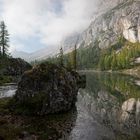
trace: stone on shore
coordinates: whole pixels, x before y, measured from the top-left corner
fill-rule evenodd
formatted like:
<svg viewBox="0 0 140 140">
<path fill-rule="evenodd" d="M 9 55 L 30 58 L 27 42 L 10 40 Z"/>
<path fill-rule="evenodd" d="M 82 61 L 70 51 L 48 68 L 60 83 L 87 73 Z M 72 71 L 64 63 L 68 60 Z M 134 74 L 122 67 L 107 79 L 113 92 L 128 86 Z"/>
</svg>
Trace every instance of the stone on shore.
<svg viewBox="0 0 140 140">
<path fill-rule="evenodd" d="M 14 108 L 16 109 L 18 108 L 19 113 L 26 114 L 30 114 L 43 115 L 56 113 L 63 112 L 70 110 L 75 104 L 77 97 L 77 92 L 78 94 L 80 76 L 76 72 L 72 71 L 68 71 L 66 68 L 57 66 L 53 64 L 47 63 L 42 63 L 42 64 L 35 66 L 32 70 L 28 71 L 25 72 L 22 77 L 20 83 L 19 81 L 18 88 L 16 94 L 14 98 Z"/>
</svg>

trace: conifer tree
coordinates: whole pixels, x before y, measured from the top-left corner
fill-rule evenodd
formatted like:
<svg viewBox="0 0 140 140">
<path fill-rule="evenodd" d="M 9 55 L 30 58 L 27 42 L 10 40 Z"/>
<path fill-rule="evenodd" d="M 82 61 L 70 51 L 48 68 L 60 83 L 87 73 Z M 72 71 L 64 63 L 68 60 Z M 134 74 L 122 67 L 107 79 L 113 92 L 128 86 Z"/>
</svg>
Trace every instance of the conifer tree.
<svg viewBox="0 0 140 140">
<path fill-rule="evenodd" d="M 73 50 L 73 55 L 74 59 L 73 57 L 74 61 L 74 68 L 76 72 L 77 66 L 77 47 L 75 43 L 74 52 Z"/>
<path fill-rule="evenodd" d="M 3 20 L 0 24 L 0 55 L 2 55 L 4 57 L 8 55 L 8 50 L 9 46 L 8 42 L 9 44 L 9 36 L 7 28 L 6 30 L 6 26 Z"/>
<path fill-rule="evenodd" d="M 73 65 L 75 72 L 77 68 L 77 44 L 79 40 L 79 37 L 78 37 L 75 44 L 73 54 Z"/>
<path fill-rule="evenodd" d="M 64 58 L 63 53 L 63 48 L 61 46 L 60 51 L 60 57 L 59 55 L 60 59 L 60 66 L 64 66 L 64 60 L 63 56 Z"/>
</svg>

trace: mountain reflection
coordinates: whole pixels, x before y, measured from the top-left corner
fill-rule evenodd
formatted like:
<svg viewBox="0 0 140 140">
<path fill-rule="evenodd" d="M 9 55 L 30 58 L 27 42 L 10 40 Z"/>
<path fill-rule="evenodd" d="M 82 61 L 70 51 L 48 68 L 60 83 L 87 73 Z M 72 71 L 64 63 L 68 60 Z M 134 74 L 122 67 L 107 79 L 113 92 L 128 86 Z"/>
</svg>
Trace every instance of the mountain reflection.
<svg viewBox="0 0 140 140">
<path fill-rule="evenodd" d="M 86 73 L 86 78 L 87 84 L 85 89 L 81 89 L 79 92 L 77 105 L 80 115 L 83 111 L 84 112 L 84 116 L 86 116 L 91 119 L 89 123 L 90 126 L 93 123 L 92 127 L 95 129 L 89 135 L 88 128 L 83 129 L 85 130 L 85 135 L 87 135 L 86 139 L 89 140 L 101 140 L 99 139 L 115 140 L 122 139 L 120 140 L 138 139 L 140 135 L 140 130 L 139 132 L 140 126 L 140 87 L 134 83 L 136 82 L 134 81 L 139 80 L 132 77 L 118 74 L 102 73 L 92 73 L 88 72 L 90 73 Z M 81 131 L 79 131 L 79 138 L 76 139 L 83 139 L 80 136 Z M 82 128 L 81 129 L 83 132 Z"/>
</svg>

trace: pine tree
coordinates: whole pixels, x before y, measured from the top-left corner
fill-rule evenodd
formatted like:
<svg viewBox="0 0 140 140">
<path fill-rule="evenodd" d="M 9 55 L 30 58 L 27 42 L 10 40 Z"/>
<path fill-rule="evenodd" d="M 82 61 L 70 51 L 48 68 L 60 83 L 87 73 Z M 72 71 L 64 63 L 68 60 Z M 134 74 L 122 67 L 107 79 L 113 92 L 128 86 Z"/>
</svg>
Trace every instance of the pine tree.
<svg viewBox="0 0 140 140">
<path fill-rule="evenodd" d="M 60 51 L 60 57 L 59 55 L 60 59 L 60 66 L 64 66 L 64 60 L 63 56 L 64 58 L 63 54 L 63 50 L 61 46 Z"/>
<path fill-rule="evenodd" d="M 115 51 L 114 51 L 112 55 L 112 56 L 111 69 L 114 70 L 118 69 L 117 68 L 117 61 Z"/>
<path fill-rule="evenodd" d="M 2 55 L 2 47 L 0 45 L 0 58 Z"/>
<path fill-rule="evenodd" d="M 6 26 L 3 20 L 0 24 L 0 55 L 2 55 L 4 57 L 8 55 L 8 50 L 9 46 L 8 42 L 9 44 L 9 36 L 7 28 L 6 30 Z"/>
<path fill-rule="evenodd" d="M 77 66 L 77 43 L 78 39 L 75 44 L 74 49 L 70 54 L 70 57 L 69 58 L 72 69 L 74 69 L 76 72 Z"/>
<path fill-rule="evenodd" d="M 79 40 L 79 37 L 78 37 L 75 44 L 73 54 L 73 59 L 74 69 L 76 72 L 77 66 L 77 44 Z"/>
<path fill-rule="evenodd" d="M 73 55 L 74 59 L 73 57 L 74 61 L 74 68 L 76 72 L 77 66 L 77 47 L 75 43 L 74 52 L 73 50 Z"/>
</svg>

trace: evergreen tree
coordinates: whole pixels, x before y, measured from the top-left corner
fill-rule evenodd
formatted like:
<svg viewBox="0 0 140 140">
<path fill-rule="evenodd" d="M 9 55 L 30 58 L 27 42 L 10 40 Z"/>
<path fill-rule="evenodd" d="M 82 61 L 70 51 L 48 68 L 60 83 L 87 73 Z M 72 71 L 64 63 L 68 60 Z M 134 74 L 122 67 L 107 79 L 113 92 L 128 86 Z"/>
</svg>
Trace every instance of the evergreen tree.
<svg viewBox="0 0 140 140">
<path fill-rule="evenodd" d="M 8 42 L 9 44 L 9 36 L 7 28 L 6 30 L 6 26 L 3 20 L 0 24 L 0 55 L 2 55 L 4 57 L 8 55 L 8 50 L 9 46 Z"/>
<path fill-rule="evenodd" d="M 71 58 L 71 54 L 68 54 L 67 57 L 68 58 L 66 63 L 66 67 L 70 70 L 72 69 Z"/>
<path fill-rule="evenodd" d="M 75 44 L 73 54 L 73 63 L 74 65 L 73 64 L 74 67 L 75 72 L 77 68 L 77 44 L 79 40 L 79 37 L 78 37 Z"/>
<path fill-rule="evenodd" d="M 2 55 L 2 47 L 0 45 L 0 58 Z"/>
<path fill-rule="evenodd" d="M 63 54 L 63 50 L 61 46 L 60 51 L 60 57 L 59 55 L 60 59 L 60 66 L 64 66 L 64 60 L 63 56 L 64 58 Z"/>
<path fill-rule="evenodd" d="M 111 69 L 114 70 L 118 69 L 117 68 L 117 61 L 115 52 L 113 52 L 112 57 Z"/>
<path fill-rule="evenodd" d="M 77 44 L 76 46 L 77 42 L 76 41 L 74 48 L 74 50 L 70 53 L 70 57 L 69 60 L 70 58 L 70 63 L 73 70 L 74 68 L 75 72 L 77 68 Z"/>
<path fill-rule="evenodd" d="M 75 43 L 74 52 L 73 50 L 73 55 L 74 59 L 73 57 L 74 61 L 74 68 L 76 72 L 77 66 L 77 45 Z"/>
</svg>

